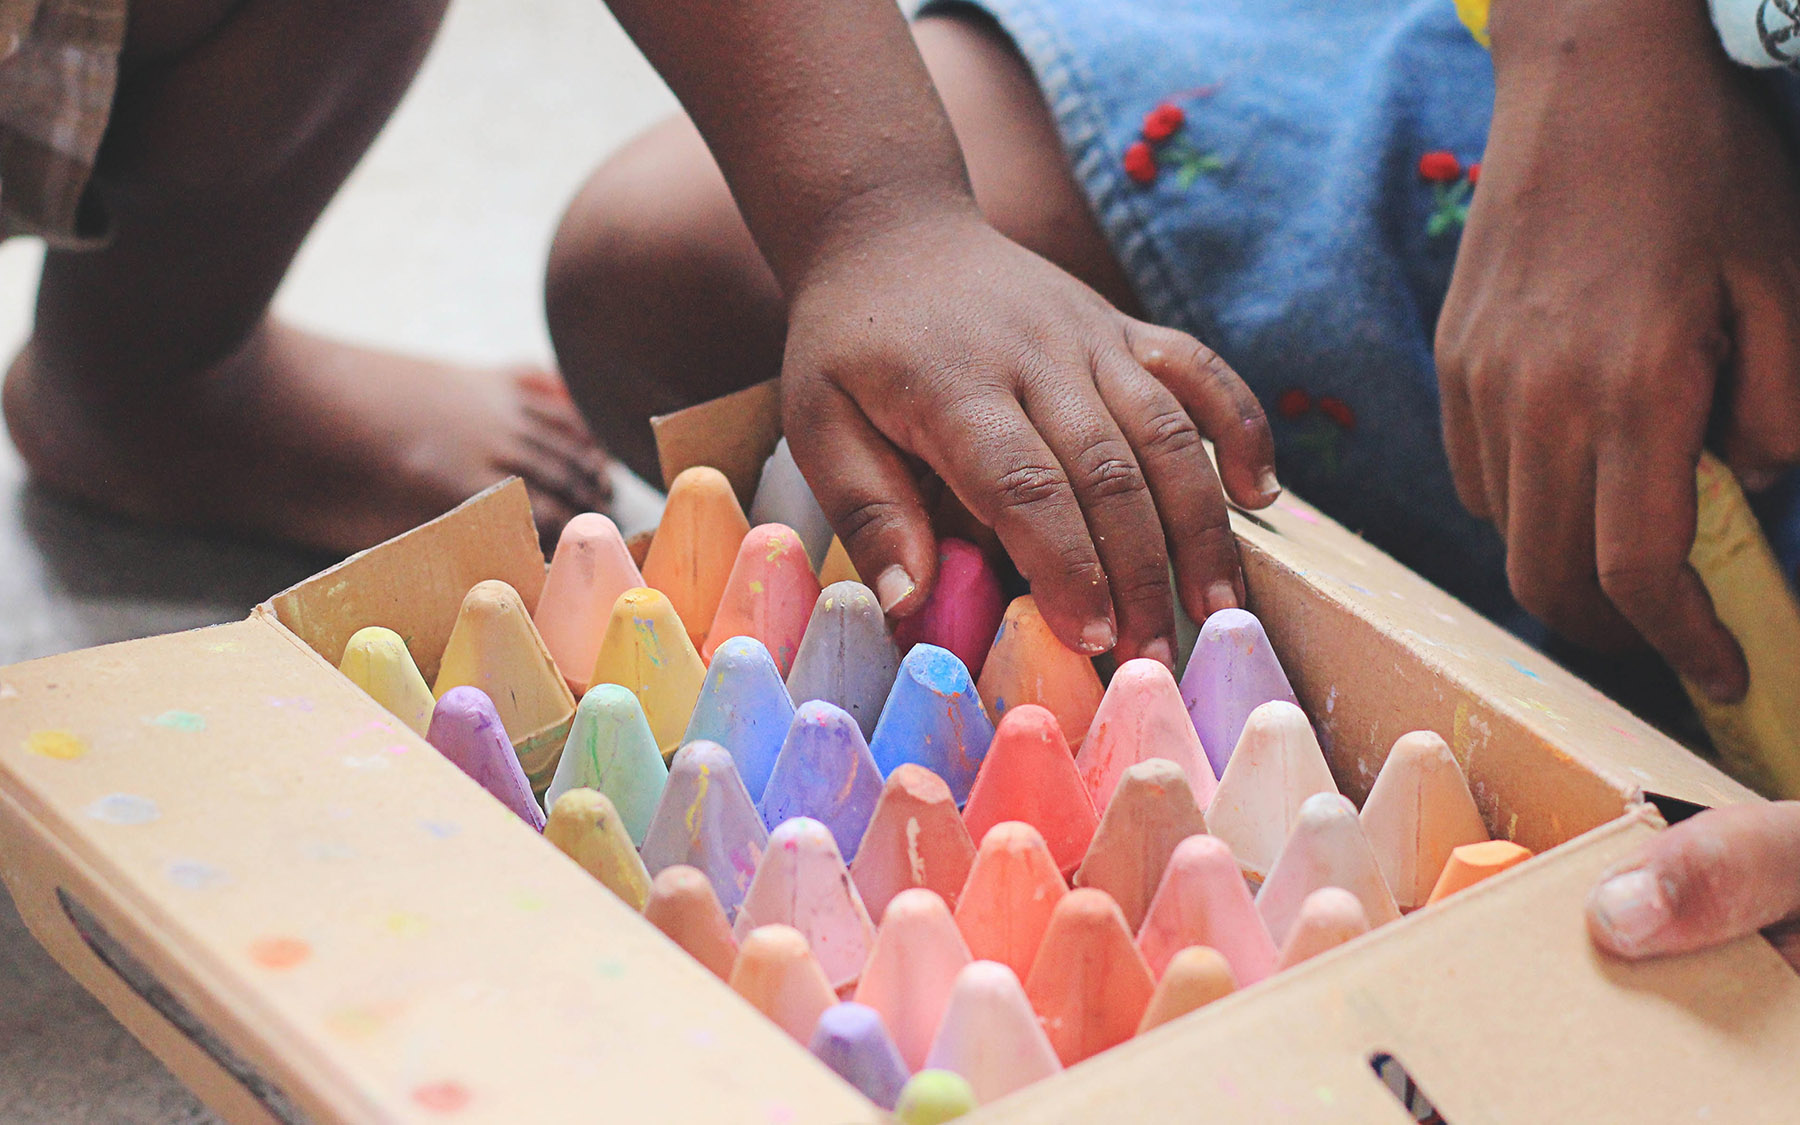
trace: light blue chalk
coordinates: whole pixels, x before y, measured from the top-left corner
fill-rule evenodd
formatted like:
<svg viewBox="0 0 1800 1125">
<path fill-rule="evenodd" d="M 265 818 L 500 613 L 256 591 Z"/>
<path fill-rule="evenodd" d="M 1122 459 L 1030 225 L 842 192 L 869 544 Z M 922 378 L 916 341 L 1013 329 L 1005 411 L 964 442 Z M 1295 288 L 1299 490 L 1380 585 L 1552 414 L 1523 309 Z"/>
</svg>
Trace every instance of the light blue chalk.
<svg viewBox="0 0 1800 1125">
<path fill-rule="evenodd" d="M 860 583 L 847 581 L 833 584 L 820 594 L 787 680 L 788 691 L 796 706 L 814 699 L 827 701 L 847 711 L 856 721 L 865 738 L 871 737 L 883 706 L 895 680 L 900 660 L 875 594 Z"/>
<path fill-rule="evenodd" d="M 789 819 L 807 816 L 828 826 L 846 863 L 853 858 L 867 827 L 882 789 L 882 776 L 856 723 L 847 712 L 829 703 L 816 700 L 805 703 L 797 710 L 760 805 L 764 823 L 771 829 Z"/>
<path fill-rule="evenodd" d="M 728 639 L 716 649 L 682 742 L 711 741 L 726 748 L 736 762 L 739 776 L 754 800 L 762 796 L 794 714 L 794 707 L 777 666 L 763 644 L 752 637 L 741 636 Z"/>
<path fill-rule="evenodd" d="M 768 844 L 768 830 L 744 786 L 731 755 L 716 743 L 702 741 L 683 746 L 675 755 L 663 794 L 639 852 L 651 876 L 674 864 L 686 864 L 704 872 L 728 915 L 734 918 Z"/>
<path fill-rule="evenodd" d="M 948 785 L 959 807 L 965 802 L 995 732 L 965 665 L 945 648 L 923 643 L 915 645 L 904 659 L 871 741 L 871 750 L 884 777 L 905 762 L 921 765 L 940 776 Z"/>
<path fill-rule="evenodd" d="M 826 1010 L 811 1038 L 810 1047 L 815 1056 L 884 1110 L 892 1110 L 909 1076 L 905 1063 L 876 1010 L 868 1006 L 852 1002 L 842 1002 Z"/>
<path fill-rule="evenodd" d="M 635 845 L 642 844 L 666 783 L 669 772 L 636 694 L 617 684 L 599 684 L 587 692 L 581 700 L 572 723 L 570 733 L 545 796 L 547 809 L 566 791 L 576 788 L 591 788 L 606 794 Z"/>
</svg>

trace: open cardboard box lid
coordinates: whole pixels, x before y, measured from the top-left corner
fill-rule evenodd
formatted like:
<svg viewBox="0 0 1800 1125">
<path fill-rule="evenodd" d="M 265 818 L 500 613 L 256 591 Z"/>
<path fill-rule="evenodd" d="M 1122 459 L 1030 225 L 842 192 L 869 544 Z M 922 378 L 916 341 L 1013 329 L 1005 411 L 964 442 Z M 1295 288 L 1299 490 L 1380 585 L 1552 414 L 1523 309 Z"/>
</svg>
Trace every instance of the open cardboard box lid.
<svg viewBox="0 0 1800 1125">
<path fill-rule="evenodd" d="M 522 487 L 514 482 L 277 596 L 242 623 L 74 653 L 0 669 L 0 868 L 30 928 L 52 953 L 213 1107 L 234 1121 L 876 1121 L 880 1113 L 336 673 L 331 664 L 352 629 L 376 621 L 400 631 L 429 675 L 468 585 L 504 577 L 534 603 L 543 572 Z M 1586 944 L 1579 902 L 1601 871 L 1655 828 L 1643 790 L 1708 805 L 1756 798 L 1302 504 L 1239 521 L 1253 599 L 1330 744 L 1340 782 L 1359 797 L 1393 736 L 1427 724 L 1452 734 L 1492 828 L 1552 853 L 981 1111 L 973 1121 L 1339 1120 L 1399 1123 L 1408 1119 L 1368 1066 L 1376 1051 L 1400 1058 L 1450 1123 L 1791 1118 L 1800 1095 L 1800 981 L 1761 939 L 1639 967 L 1607 963 Z M 663 440 L 672 464 L 719 462 L 745 487 L 775 434 L 767 389 L 677 418 L 737 450 L 755 425 L 766 442 L 736 458 Z"/>
</svg>

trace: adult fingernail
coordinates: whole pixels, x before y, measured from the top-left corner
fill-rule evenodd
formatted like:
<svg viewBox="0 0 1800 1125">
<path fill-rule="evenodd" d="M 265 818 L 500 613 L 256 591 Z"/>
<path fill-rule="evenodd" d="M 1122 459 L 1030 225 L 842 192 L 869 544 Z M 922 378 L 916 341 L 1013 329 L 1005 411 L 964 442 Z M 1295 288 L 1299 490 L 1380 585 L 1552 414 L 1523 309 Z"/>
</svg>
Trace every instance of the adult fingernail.
<svg viewBox="0 0 1800 1125">
<path fill-rule="evenodd" d="M 1173 647 L 1166 638 L 1157 638 L 1144 645 L 1139 656 L 1154 660 L 1173 670 Z"/>
<path fill-rule="evenodd" d="M 885 568 L 875 580 L 875 591 L 880 607 L 884 613 L 891 613 L 895 607 L 904 601 L 914 593 L 916 586 L 913 580 L 902 566 L 895 564 Z"/>
<path fill-rule="evenodd" d="M 1264 497 L 1271 501 L 1280 495 L 1282 488 L 1272 468 L 1265 468 L 1259 477 L 1258 486 Z"/>
<path fill-rule="evenodd" d="M 1230 582 L 1218 581 L 1209 586 L 1207 592 L 1207 610 L 1209 614 L 1238 607 L 1238 601 L 1235 589 Z"/>
<path fill-rule="evenodd" d="M 1647 946 L 1671 921 L 1672 915 L 1668 901 L 1659 882 L 1650 870 L 1641 868 L 1609 878 L 1594 891 L 1590 905 L 1594 917 L 1618 951 L 1629 954 L 1647 951 Z"/>
<path fill-rule="evenodd" d="M 1096 620 L 1088 624 L 1082 631 L 1080 638 L 1083 651 L 1091 655 L 1110 650 L 1116 642 L 1116 630 L 1112 624 L 1104 620 Z"/>
</svg>

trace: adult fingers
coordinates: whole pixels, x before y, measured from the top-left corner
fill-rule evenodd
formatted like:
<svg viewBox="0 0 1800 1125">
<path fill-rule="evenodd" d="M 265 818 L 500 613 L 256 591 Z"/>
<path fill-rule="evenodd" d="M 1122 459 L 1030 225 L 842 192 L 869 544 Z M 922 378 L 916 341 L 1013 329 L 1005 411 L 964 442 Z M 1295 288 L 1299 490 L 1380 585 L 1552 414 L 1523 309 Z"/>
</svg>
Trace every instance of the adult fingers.
<svg viewBox="0 0 1800 1125">
<path fill-rule="evenodd" d="M 1593 939 L 1601 948 L 1630 959 L 1681 953 L 1717 945 L 1786 922 L 1800 921 L 1800 802 L 1785 801 L 1767 804 L 1733 806 L 1704 812 L 1660 834 L 1623 866 L 1611 872 L 1591 891 L 1587 903 L 1588 926 Z M 1799 969 L 1800 950 L 1790 943 L 1782 952 Z"/>
<path fill-rule="evenodd" d="M 1070 378 L 1066 372 L 1052 372 L 1047 365 L 1022 379 L 1022 405 L 1069 479 L 1106 576 L 1117 627 L 1117 654 L 1122 660 L 1152 653 L 1172 664 L 1175 640 L 1172 590 L 1168 578 L 1168 556 L 1158 512 L 1137 454 L 1114 418 L 1093 377 Z M 1049 620 L 1052 604 L 1068 596 L 1056 581 L 1046 584 L 1033 574 L 1033 589 Z"/>
<path fill-rule="evenodd" d="M 1267 419 L 1254 394 L 1221 357 L 1186 333 L 1137 321 L 1127 321 L 1126 338 L 1133 356 L 1142 367 L 1166 386 L 1195 422 L 1200 432 L 1214 443 L 1225 488 L 1233 500 L 1245 508 L 1262 508 L 1273 502 L 1281 492 L 1274 468 L 1274 442 Z"/>
<path fill-rule="evenodd" d="M 1217 610 L 1243 605 L 1245 595 L 1236 544 L 1220 484 L 1195 423 L 1167 387 L 1124 356 L 1116 362 L 1100 364 L 1098 383 L 1102 397 L 1142 465 L 1172 559 L 1181 600 L 1196 621 Z"/>
<path fill-rule="evenodd" d="M 1439 358 L 1440 409 L 1445 447 L 1457 495 L 1464 507 L 1479 519 L 1491 520 L 1494 514 L 1489 506 L 1476 419 L 1466 383 L 1460 376 L 1448 373 L 1444 360 Z"/>
<path fill-rule="evenodd" d="M 1698 575 L 1686 561 L 1695 537 L 1697 500 L 1695 479 L 1699 436 L 1656 435 L 1654 427 L 1626 426 L 1614 431 L 1599 448 L 1597 464 L 1596 556 L 1600 584 L 1608 599 L 1674 669 L 1720 703 L 1740 699 L 1748 687 L 1748 670 L 1741 649 L 1718 617 Z"/>
<path fill-rule="evenodd" d="M 1772 486 L 1786 470 L 1800 463 L 1800 320 L 1793 305 L 1800 292 L 1800 278 L 1775 284 L 1763 276 L 1731 284 L 1736 348 L 1735 375 L 1726 406 L 1723 443 L 1726 459 L 1747 489 L 1756 493 Z M 1783 262 L 1776 267 L 1781 274 L 1800 274 L 1800 265 Z"/>
<path fill-rule="evenodd" d="M 884 612 L 903 616 L 921 607 L 935 577 L 937 551 L 929 517 L 913 473 L 899 451 L 872 425 L 856 403 L 825 378 L 783 380 L 784 427 L 795 459 L 860 574 L 872 577 L 871 586 Z"/>
</svg>

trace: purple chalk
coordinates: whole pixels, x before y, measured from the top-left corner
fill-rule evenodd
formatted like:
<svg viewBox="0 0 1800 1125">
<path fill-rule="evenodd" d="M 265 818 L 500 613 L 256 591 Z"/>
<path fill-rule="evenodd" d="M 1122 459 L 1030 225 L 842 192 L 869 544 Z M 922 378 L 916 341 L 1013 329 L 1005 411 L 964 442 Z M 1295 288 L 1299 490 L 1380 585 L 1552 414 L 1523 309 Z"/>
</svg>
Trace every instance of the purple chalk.
<svg viewBox="0 0 1800 1125">
<path fill-rule="evenodd" d="M 491 699 L 478 688 L 463 686 L 450 689 L 435 704 L 426 740 L 444 756 L 536 830 L 543 831 L 546 820 Z"/>
<path fill-rule="evenodd" d="M 1207 618 L 1181 680 L 1181 694 L 1215 774 L 1221 777 L 1251 711 L 1265 703 L 1278 700 L 1298 704 L 1296 697 L 1258 618 L 1243 609 L 1218 610 Z"/>
<path fill-rule="evenodd" d="M 875 1009 L 855 1002 L 843 1002 L 828 1009 L 821 1017 L 809 1045 L 815 1056 L 884 1110 L 892 1110 L 909 1076 L 904 1062 Z"/>
<path fill-rule="evenodd" d="M 818 699 L 801 704 L 790 726 L 759 806 L 764 821 L 771 829 L 794 817 L 810 817 L 828 826 L 846 862 L 855 855 L 881 793 L 883 780 L 855 719 L 843 709 Z"/>
</svg>

